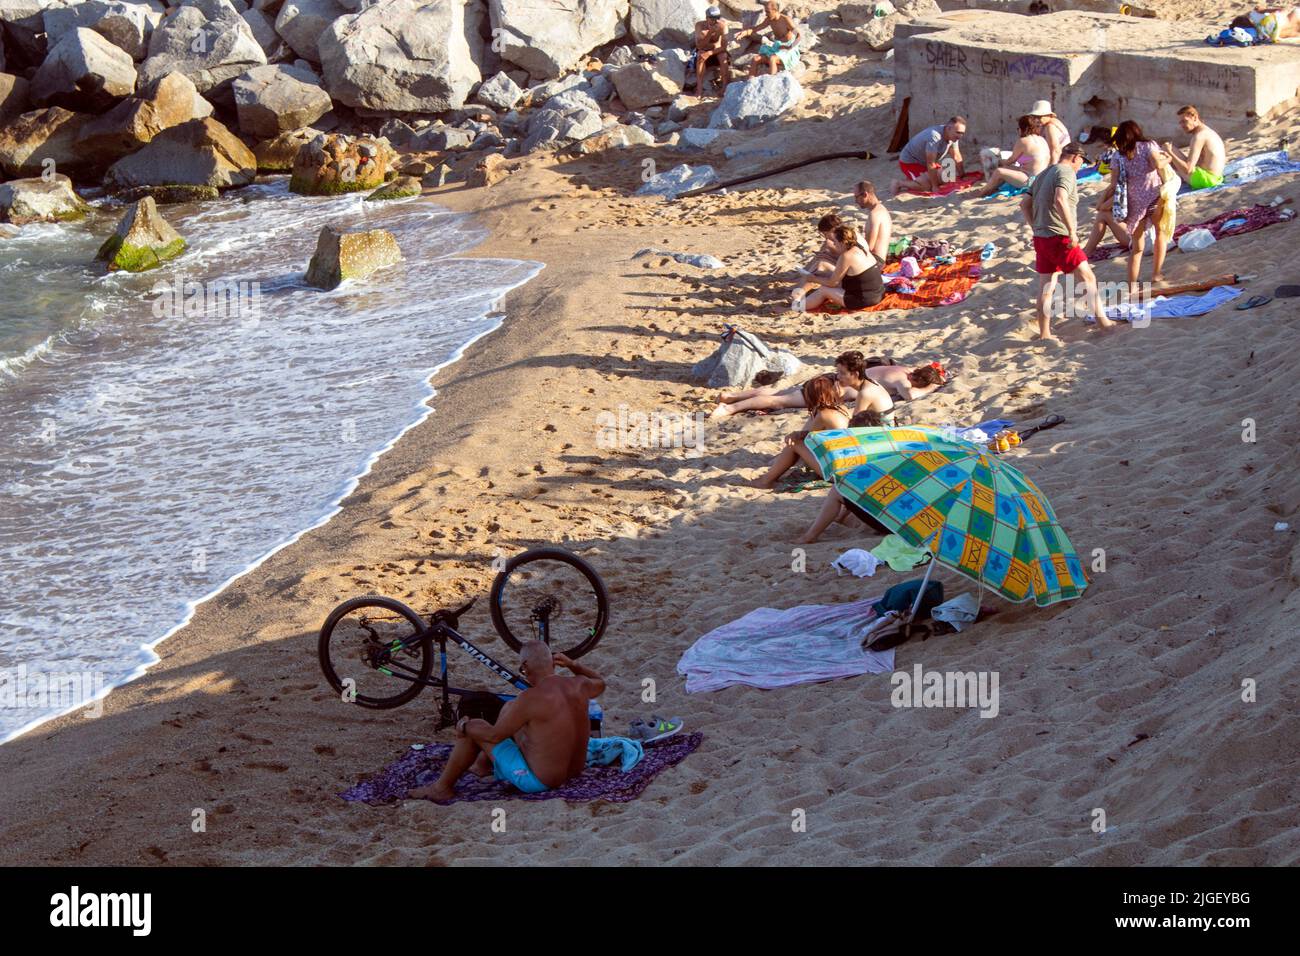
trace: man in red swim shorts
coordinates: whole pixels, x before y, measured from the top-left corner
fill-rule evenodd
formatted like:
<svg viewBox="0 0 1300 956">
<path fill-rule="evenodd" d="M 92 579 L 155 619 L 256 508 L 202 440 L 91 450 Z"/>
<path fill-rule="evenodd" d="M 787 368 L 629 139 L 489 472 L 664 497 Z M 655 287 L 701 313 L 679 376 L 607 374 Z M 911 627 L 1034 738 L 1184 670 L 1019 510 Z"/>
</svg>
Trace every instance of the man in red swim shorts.
<svg viewBox="0 0 1300 956">
<path fill-rule="evenodd" d="M 1078 144 L 1070 143 L 1063 147 L 1060 160 L 1033 179 L 1029 191 L 1021 202 L 1021 210 L 1032 231 L 1036 256 L 1035 269 L 1039 276 L 1037 307 L 1040 340 L 1055 341 L 1050 328 L 1050 308 L 1059 273 L 1076 277 L 1083 283 L 1089 307 L 1099 327 L 1106 330 L 1116 324 L 1106 318 L 1098 293 L 1097 282 L 1086 255 L 1077 242 L 1077 172 L 1083 166 L 1084 152 Z M 1066 295 L 1067 310 L 1071 296 Z"/>
</svg>

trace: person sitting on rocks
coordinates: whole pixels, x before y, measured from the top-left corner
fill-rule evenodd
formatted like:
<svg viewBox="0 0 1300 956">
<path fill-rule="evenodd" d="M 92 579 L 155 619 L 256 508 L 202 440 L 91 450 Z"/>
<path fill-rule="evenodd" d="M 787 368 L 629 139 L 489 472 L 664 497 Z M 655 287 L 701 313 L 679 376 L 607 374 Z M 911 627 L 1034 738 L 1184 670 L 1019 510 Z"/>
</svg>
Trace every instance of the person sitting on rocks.
<svg viewBox="0 0 1300 956">
<path fill-rule="evenodd" d="M 767 0 L 763 5 L 764 17 L 753 27 L 742 30 L 735 36 L 738 41 L 748 36 L 761 34 L 763 30 L 771 28 L 773 39 L 762 41 L 750 69 L 750 77 L 756 77 L 764 73 L 773 75 L 781 70 L 792 71 L 798 65 L 799 59 L 798 45 L 802 38 L 802 34 L 792 17 L 781 12 L 777 0 Z"/>
<path fill-rule="evenodd" d="M 1005 160 L 998 159 L 997 165 L 988 171 L 988 183 L 977 195 L 983 197 L 992 196 L 1004 183 L 1016 188 L 1027 188 L 1036 176 L 1050 165 L 1050 151 L 1047 141 L 1042 133 L 1042 125 L 1038 118 L 1030 115 L 1023 115 L 1018 120 L 1020 136 L 1012 150 L 1009 158 Z"/>
<path fill-rule="evenodd" d="M 1226 150 L 1222 137 L 1202 121 L 1195 106 L 1187 105 L 1178 110 L 1180 126 L 1192 138 L 1185 152 L 1167 141 L 1162 144 L 1172 167 L 1192 190 L 1215 187 L 1223 184 L 1223 172 L 1226 161 Z"/>
<path fill-rule="evenodd" d="M 696 51 L 695 62 L 696 76 L 695 93 L 697 97 L 702 95 L 706 73 L 712 60 L 712 66 L 716 71 L 716 82 L 719 89 L 724 92 L 730 81 L 730 57 L 727 40 L 727 27 L 720 10 L 717 6 L 711 6 L 706 10 L 705 19 L 695 23 L 695 41 Z"/>
</svg>

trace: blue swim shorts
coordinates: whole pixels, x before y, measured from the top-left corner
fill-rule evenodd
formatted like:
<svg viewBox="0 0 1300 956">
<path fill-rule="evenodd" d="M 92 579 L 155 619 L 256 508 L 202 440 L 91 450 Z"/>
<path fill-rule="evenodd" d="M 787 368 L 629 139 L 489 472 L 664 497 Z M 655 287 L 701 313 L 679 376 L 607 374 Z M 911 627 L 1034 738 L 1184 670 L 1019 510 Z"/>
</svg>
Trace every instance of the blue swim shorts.
<svg viewBox="0 0 1300 956">
<path fill-rule="evenodd" d="M 540 793 L 551 789 L 536 777 L 528 765 L 520 749 L 513 739 L 508 738 L 493 747 L 492 756 L 495 778 L 509 784 L 526 793 Z"/>
</svg>

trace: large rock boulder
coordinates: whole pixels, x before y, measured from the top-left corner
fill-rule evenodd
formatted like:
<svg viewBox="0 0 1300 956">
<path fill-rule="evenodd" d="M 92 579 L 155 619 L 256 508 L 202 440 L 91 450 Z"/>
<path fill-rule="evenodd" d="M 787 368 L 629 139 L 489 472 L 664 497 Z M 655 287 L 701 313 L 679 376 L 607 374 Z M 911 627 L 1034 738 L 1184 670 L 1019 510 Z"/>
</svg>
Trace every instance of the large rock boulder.
<svg viewBox="0 0 1300 956">
<path fill-rule="evenodd" d="M 355 108 L 432 113 L 462 108 L 468 95 L 481 78 L 466 31 L 464 0 L 378 0 L 359 13 L 337 19 L 320 39 L 320 56 L 327 90 L 335 100 Z"/>
<path fill-rule="evenodd" d="M 114 163 L 105 175 L 104 184 L 113 189 L 172 184 L 206 186 L 221 189 L 247 185 L 256 177 L 256 158 L 241 140 L 220 123 L 210 117 L 190 121 L 165 129 L 140 150 Z"/>
<path fill-rule="evenodd" d="M 604 124 L 598 105 L 591 97 L 577 90 L 571 90 L 551 98 L 529 118 L 527 136 L 522 145 L 522 152 L 529 152 L 542 146 L 555 147 L 564 147 L 586 138 L 601 130 Z"/>
<path fill-rule="evenodd" d="M 259 172 L 288 172 L 292 170 L 300 150 L 305 145 L 323 134 L 320 130 L 309 127 L 286 131 L 270 139 L 264 140 L 255 146 L 254 151 Z"/>
<path fill-rule="evenodd" d="M 263 50 L 268 63 L 282 62 L 292 59 L 294 55 L 290 46 L 276 31 L 274 25 L 275 16 L 269 16 L 261 10 L 251 7 L 240 14 L 248 26 L 253 36 Z"/>
<path fill-rule="evenodd" d="M 709 0 L 631 0 L 628 21 L 629 31 L 636 43 L 651 43 L 660 47 L 693 44 L 694 28 L 696 23 L 705 18 L 705 12 L 711 4 Z"/>
<path fill-rule="evenodd" d="M 266 56 L 247 23 L 228 0 L 187 0 L 186 5 L 173 8 L 151 34 L 147 59 L 140 66 L 141 83 L 151 82 L 171 72 L 182 72 L 193 82 L 200 93 L 221 96 L 234 78 L 254 67 L 266 64 Z"/>
<path fill-rule="evenodd" d="M 0 39 L 8 42 L 7 70 L 17 73 L 21 72 L 24 64 L 36 66 L 43 60 L 48 50 L 43 15 L 46 8 L 67 6 L 63 0 L 0 0 Z M 0 60 L 6 59 L 6 53 L 0 53 Z"/>
<path fill-rule="evenodd" d="M 386 201 L 412 197 L 420 195 L 423 190 L 421 180 L 411 175 L 399 175 L 382 186 L 366 197 L 366 201 Z"/>
<path fill-rule="evenodd" d="M 492 186 L 506 178 L 511 171 L 503 156 L 497 153 L 489 153 L 470 170 L 466 177 L 466 183 L 469 188 L 483 188 Z"/>
<path fill-rule="evenodd" d="M 514 108 L 524 96 L 525 91 L 504 72 L 499 72 L 482 83 L 474 95 L 475 101 L 501 112 L 507 112 Z"/>
<path fill-rule="evenodd" d="M 121 158 L 141 148 L 164 130 L 209 114 L 212 107 L 199 96 L 193 83 L 181 73 L 170 73 L 140 90 L 137 96 L 122 101 L 106 113 L 92 119 L 82 127 L 77 142 L 77 147 L 91 164 L 104 168 Z"/>
<path fill-rule="evenodd" d="M 75 144 L 83 127 L 91 117 L 59 107 L 51 107 L 46 109 L 31 111 L 9 119 L 0 129 L 0 169 L 9 177 L 35 176 L 50 172 L 61 172 L 75 177 L 88 166 L 86 160 Z"/>
<path fill-rule="evenodd" d="M 341 193 L 376 189 L 384 182 L 395 154 L 385 142 L 367 137 L 353 137 L 341 134 L 322 134 L 301 147 L 294 163 L 290 184 L 291 191 L 308 195 L 332 195 Z"/>
<path fill-rule="evenodd" d="M 21 225 L 32 222 L 49 222 L 73 220 L 83 218 L 90 209 L 72 189 L 72 184 L 67 176 L 56 174 L 48 177 L 42 176 L 14 180 L 0 184 L 0 221 Z"/>
<path fill-rule="evenodd" d="M 254 68 L 236 79 L 232 86 L 241 132 L 260 139 L 270 139 L 281 133 L 310 125 L 332 108 L 331 99 L 321 86 L 318 77 L 304 66 L 268 65 Z"/>
<path fill-rule="evenodd" d="M 29 102 L 29 83 L 22 77 L 0 72 L 0 121 L 19 114 L 25 111 Z"/>
<path fill-rule="evenodd" d="M 710 117 L 709 129 L 749 129 L 771 120 L 792 108 L 802 99 L 803 91 L 798 81 L 792 74 L 783 71 L 774 75 L 763 75 L 740 82 L 733 82 L 727 88 L 722 100 Z"/>
<path fill-rule="evenodd" d="M 395 238 L 391 233 L 380 229 L 365 231 L 343 232 L 326 225 L 319 234 L 317 247 L 310 262 L 305 278 L 309 285 L 328 290 L 334 289 L 345 280 L 363 278 L 380 269 L 400 261 L 402 256 Z"/>
<path fill-rule="evenodd" d="M 32 79 L 29 96 L 38 105 L 57 105 L 91 111 L 106 109 L 118 100 L 134 91 L 137 79 L 136 68 L 131 56 L 94 31 L 76 27 L 51 48 L 45 60 Z"/>
<path fill-rule="evenodd" d="M 495 49 L 502 58 L 527 70 L 534 80 L 544 80 L 558 77 L 583 61 L 591 50 L 625 34 L 624 20 L 629 12 L 629 0 L 488 0 Z"/>
<path fill-rule="evenodd" d="M 579 142 L 571 149 L 572 153 L 582 155 L 605 151 L 611 149 L 624 149 L 636 146 L 651 146 L 655 144 L 654 134 L 639 126 L 616 123 Z"/>
<path fill-rule="evenodd" d="M 166 261 L 180 255 L 185 248 L 185 241 L 157 210 L 155 198 L 147 196 L 131 204 L 112 235 L 99 248 L 96 258 L 106 263 L 108 271 L 142 272 L 160 266 Z"/>
<path fill-rule="evenodd" d="M 656 175 L 642 185 L 637 191 L 637 195 L 655 195 L 673 199 L 679 194 L 710 185 L 716 182 L 719 178 L 715 169 L 710 164 L 693 167 L 683 164 Z"/>
<path fill-rule="evenodd" d="M 298 56 L 313 63 L 320 63 L 319 41 L 323 33 L 337 19 L 348 14 L 349 10 L 335 0 L 285 0 L 274 23 L 275 30 L 288 44 Z"/>
<path fill-rule="evenodd" d="M 70 6 L 54 7 L 42 11 L 48 46 L 52 48 L 68 34 L 79 28 L 91 29 L 138 61 L 145 57 L 154 22 L 161 18 L 150 6 L 142 3 L 119 2 L 119 0 L 90 0 Z"/>
<path fill-rule="evenodd" d="M 631 110 L 640 110 L 650 106 L 669 103 L 682 92 L 686 77 L 686 60 L 681 50 L 665 50 L 652 61 L 634 63 L 612 71 L 611 78 L 620 100 Z"/>
</svg>

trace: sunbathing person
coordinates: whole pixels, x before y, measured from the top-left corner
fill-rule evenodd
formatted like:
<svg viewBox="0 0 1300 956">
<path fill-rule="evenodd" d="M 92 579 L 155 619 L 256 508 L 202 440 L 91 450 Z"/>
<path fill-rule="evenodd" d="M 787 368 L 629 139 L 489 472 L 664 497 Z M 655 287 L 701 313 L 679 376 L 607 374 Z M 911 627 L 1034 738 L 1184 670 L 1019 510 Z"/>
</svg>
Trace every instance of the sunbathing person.
<svg viewBox="0 0 1300 956">
<path fill-rule="evenodd" d="M 698 21 L 695 25 L 696 73 L 695 96 L 702 96 L 706 75 L 712 59 L 712 68 L 716 69 L 718 86 L 724 93 L 730 81 L 730 58 L 727 39 L 727 27 L 720 10 L 717 6 L 710 6 L 706 11 L 704 20 Z"/>
<path fill-rule="evenodd" d="M 789 15 L 782 13 L 776 0 L 767 0 L 762 5 L 764 16 L 755 26 L 739 31 L 735 37 L 738 41 L 748 36 L 761 34 L 764 29 L 771 29 L 774 39 L 762 41 L 750 68 L 750 77 L 756 77 L 765 73 L 772 75 L 783 69 L 789 71 L 793 70 L 799 63 L 799 45 L 802 35 L 796 23 Z"/>
<path fill-rule="evenodd" d="M 1071 141 L 1071 136 L 1063 121 L 1055 114 L 1050 103 L 1045 100 L 1038 100 L 1027 113 L 1041 123 L 1041 134 L 1047 142 L 1049 149 L 1048 166 L 1060 162 L 1062 149 Z"/>
<path fill-rule="evenodd" d="M 866 360 L 861 352 L 855 350 L 842 353 L 836 360 L 836 377 L 846 399 L 854 402 L 854 415 L 870 412 L 881 419 L 883 423 L 891 427 L 894 423 L 894 402 L 890 393 L 873 379 L 876 368 L 869 368 Z"/>
<path fill-rule="evenodd" d="M 914 400 L 930 393 L 947 383 L 949 379 L 937 362 L 908 369 L 903 365 L 882 365 L 866 368 L 867 377 L 880 384 L 894 397 L 905 400 Z"/>
<path fill-rule="evenodd" d="M 800 385 L 782 387 L 771 385 L 748 388 L 737 392 L 722 394 L 719 405 L 711 413 L 710 418 L 724 418 L 734 414 L 750 411 L 772 411 L 807 407 L 804 392 L 807 383 Z M 849 356 L 856 356 L 861 360 L 861 352 L 845 352 L 835 360 L 835 372 L 823 373 L 821 377 L 828 379 L 833 383 L 839 384 Z M 871 360 L 865 360 L 866 367 L 870 367 Z"/>
<path fill-rule="evenodd" d="M 975 195 L 983 197 L 991 196 L 1004 184 L 1017 188 L 1030 186 L 1035 177 L 1050 165 L 1050 151 L 1047 141 L 1042 134 L 1042 124 L 1035 116 L 1025 115 L 1019 118 L 1020 137 L 1014 146 L 1008 159 L 999 161 L 998 165 L 988 171 L 988 184 Z"/>
<path fill-rule="evenodd" d="M 1242 28 L 1255 30 L 1259 38 L 1258 42 L 1273 43 L 1285 39 L 1300 37 L 1300 7 L 1256 7 L 1248 13 L 1235 17 L 1229 25 L 1233 28 Z"/>
<path fill-rule="evenodd" d="M 1178 112 L 1180 126 L 1191 138 L 1186 152 L 1177 148 L 1169 141 L 1162 144 L 1173 168 L 1192 190 L 1215 187 L 1223 184 L 1223 172 L 1226 162 L 1226 150 L 1222 137 L 1214 130 L 1202 122 L 1196 106 L 1188 105 L 1181 108 Z"/>
<path fill-rule="evenodd" d="M 796 466 L 801 460 L 815 471 L 820 470 L 815 458 L 804 444 L 804 438 L 811 432 L 847 428 L 850 418 L 845 405 L 842 391 L 832 376 L 822 375 L 809 380 L 802 388 L 804 402 L 810 413 L 803 430 L 788 434 L 785 439 L 785 446 L 762 477 L 749 483 L 752 487 L 771 490 L 785 472 Z"/>
<path fill-rule="evenodd" d="M 524 643 L 520 651 L 520 673 L 532 685 L 503 707 L 495 723 L 463 717 L 456 725 L 457 740 L 441 774 L 435 783 L 409 791 L 408 798 L 444 801 L 454 798 L 454 784 L 467 770 L 484 777 L 490 774 L 528 794 L 557 788 L 580 774 L 586 766 L 590 731 L 588 701 L 602 694 L 606 684 L 598 674 L 560 654 L 553 654 L 546 643 L 534 640 Z M 573 672 L 571 677 L 555 674 L 556 664 Z"/>
<path fill-rule="evenodd" d="M 834 272 L 840 255 L 833 244 L 833 231 L 844 222 L 839 215 L 832 213 L 821 217 L 817 226 L 818 232 L 823 242 L 813 257 L 800 271 L 806 277 L 828 277 Z M 792 308 L 796 309 L 809 293 L 820 287 L 819 283 L 806 278 L 795 286 L 792 296 Z"/>
<path fill-rule="evenodd" d="M 804 310 L 815 309 L 830 302 L 849 310 L 857 310 L 878 304 L 884 298 L 884 284 L 880 269 L 880 262 L 860 244 L 858 233 L 851 227 L 842 224 L 833 231 L 830 241 L 838 256 L 835 270 L 828 276 L 811 276 L 809 280 L 817 282 L 818 287 L 808 294 L 802 304 Z"/>
<path fill-rule="evenodd" d="M 818 516 L 797 543 L 802 544 L 816 543 L 820 537 L 832 523 L 852 524 L 855 519 L 873 533 L 887 535 L 892 532 L 886 526 L 855 504 L 844 499 L 833 485 L 829 490 Z M 869 427 L 880 427 L 885 424 L 876 412 L 866 411 L 854 415 L 849 424 L 850 428 Z"/>
</svg>

